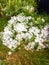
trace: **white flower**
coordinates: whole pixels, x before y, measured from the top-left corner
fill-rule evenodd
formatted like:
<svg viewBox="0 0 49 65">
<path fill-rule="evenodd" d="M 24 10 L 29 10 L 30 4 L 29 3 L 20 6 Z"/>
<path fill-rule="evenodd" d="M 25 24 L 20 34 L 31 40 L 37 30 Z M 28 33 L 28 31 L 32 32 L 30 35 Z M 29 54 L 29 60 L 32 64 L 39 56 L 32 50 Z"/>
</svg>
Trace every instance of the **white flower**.
<svg viewBox="0 0 49 65">
<path fill-rule="evenodd" d="M 40 37 L 40 34 L 38 38 L 37 36 L 35 39 L 35 42 L 43 42 L 44 40 L 44 39 Z"/>
<path fill-rule="evenodd" d="M 49 23 L 43 28 L 46 30 L 49 28 Z"/>
<path fill-rule="evenodd" d="M 39 42 L 39 38 L 37 38 L 36 37 L 35 42 Z"/>
<path fill-rule="evenodd" d="M 40 32 L 41 31 L 37 29 L 34 31 L 34 35 L 38 36 L 38 35 Z"/>
<path fill-rule="evenodd" d="M 12 17 L 10 18 L 15 20 L 14 21 L 16 20 L 16 16 L 12 16 L 14 17 Z"/>
<path fill-rule="evenodd" d="M 29 21 L 29 20 L 33 19 L 33 21 L 35 21 L 33 16 L 33 18 L 30 16 L 24 16 L 21 14 L 19 14 L 19 15 L 11 17 L 11 20 L 9 20 L 7 25 L 4 29 L 2 40 L 3 44 L 9 48 L 9 49 L 14 50 L 17 46 L 21 44 L 21 40 L 23 43 L 23 39 L 28 40 L 29 40 L 28 43 L 27 47 L 26 45 L 25 48 L 27 50 L 35 49 L 34 48 L 34 46 L 36 42 L 38 42 L 40 47 L 38 48 L 40 48 L 44 45 L 42 44 L 45 39 L 45 38 L 48 34 L 47 29 L 49 27 L 46 26 L 41 30 L 36 26 L 37 27 L 33 26 L 32 20 L 30 24 Z M 34 41 L 30 42 L 30 38 L 31 39 L 33 35 L 35 35 L 35 39 L 34 40 L 36 41 L 32 42 Z M 32 25 L 30 27 L 26 24 Z M 44 22 L 43 18 L 42 21 Z M 40 33 L 40 34 L 39 35 L 39 33 Z M 44 47 L 43 46 L 43 48 L 44 48 Z"/>
<path fill-rule="evenodd" d="M 43 34 L 41 32 L 40 37 L 43 37 Z"/>
<path fill-rule="evenodd" d="M 31 39 L 32 35 L 33 34 L 27 33 L 25 34 L 25 38 Z"/>
<path fill-rule="evenodd" d="M 19 22 L 23 22 L 25 20 L 25 16 L 19 15 L 18 14 L 17 19 Z"/>
<path fill-rule="evenodd" d="M 8 30 L 9 31 L 5 31 L 4 34 L 12 36 L 10 35 L 14 34 L 12 32 Z"/>
<path fill-rule="evenodd" d="M 9 29 L 9 27 L 7 25 L 4 29 L 4 31 L 8 31 Z"/>
<path fill-rule="evenodd" d="M 12 19 L 7 22 L 11 25 L 16 21 L 16 17 L 15 16 L 10 18 Z"/>
<path fill-rule="evenodd" d="M 42 29 L 41 33 L 42 33 L 44 37 L 45 35 L 45 38 L 48 34 L 46 30 Z"/>
<path fill-rule="evenodd" d="M 25 38 L 25 33 L 22 32 L 21 35 L 22 38 Z"/>
<path fill-rule="evenodd" d="M 39 32 L 40 34 L 40 30 L 36 27 L 33 27 L 29 29 L 30 34 L 31 33 L 35 33 L 33 34 L 37 36 Z"/>
<path fill-rule="evenodd" d="M 44 46 L 42 42 L 41 43 L 40 41 L 39 46 L 43 47 Z"/>
<path fill-rule="evenodd" d="M 45 47 L 42 42 L 40 42 L 37 50 L 44 48 L 45 48 Z"/>
<path fill-rule="evenodd" d="M 9 35 L 5 35 L 1 38 L 4 40 L 6 40 L 10 39 L 10 36 Z"/>
<path fill-rule="evenodd" d="M 29 32 L 32 33 L 34 32 L 35 28 L 36 27 L 33 27 L 29 29 Z"/>
<path fill-rule="evenodd" d="M 19 45 L 21 44 L 16 40 L 11 40 L 13 39 L 9 40 L 9 43 L 7 40 L 7 47 L 11 49 L 12 50 L 13 50 Z"/>
<path fill-rule="evenodd" d="M 14 25 L 14 30 L 19 32 L 26 31 L 27 31 L 27 30 L 23 24 L 24 23 L 17 23 L 15 27 Z"/>
<path fill-rule="evenodd" d="M 21 34 L 17 34 L 16 36 L 16 40 L 17 40 L 21 41 L 22 39 L 22 38 Z"/>
</svg>

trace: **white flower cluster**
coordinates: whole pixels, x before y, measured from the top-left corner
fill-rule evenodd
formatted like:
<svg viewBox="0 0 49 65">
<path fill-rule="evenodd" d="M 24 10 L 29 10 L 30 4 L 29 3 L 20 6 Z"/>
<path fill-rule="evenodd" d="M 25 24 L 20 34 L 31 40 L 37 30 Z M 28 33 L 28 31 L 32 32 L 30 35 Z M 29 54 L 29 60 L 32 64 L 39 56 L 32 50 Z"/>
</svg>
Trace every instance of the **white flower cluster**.
<svg viewBox="0 0 49 65">
<path fill-rule="evenodd" d="M 46 33 L 45 28 L 41 30 L 37 27 L 33 26 L 33 22 L 32 21 L 30 22 L 28 21 L 32 19 L 32 17 L 31 16 L 27 16 L 27 17 L 21 14 L 18 15 L 10 18 L 12 19 L 8 21 L 8 25 L 4 28 L 3 37 L 2 38 L 3 44 L 12 50 L 13 50 L 19 45 L 20 45 L 23 40 L 24 39 L 29 41 L 27 46 L 25 46 L 26 51 L 27 50 L 29 50 L 33 49 L 35 44 L 38 43 L 39 44 L 38 49 L 44 48 L 46 46 L 43 45 L 43 41 L 44 41 L 47 34 L 47 31 Z M 35 39 L 31 41 L 32 38 L 33 38 Z M 30 27 L 29 25 L 30 23 Z M 31 24 L 31 22 L 32 22 L 32 23 Z"/>
<path fill-rule="evenodd" d="M 49 24 L 48 24 L 41 30 L 40 30 L 36 27 L 34 27 L 30 29 L 30 33 L 32 33 L 33 32 L 36 37 L 35 38 L 34 42 L 29 42 L 27 46 L 25 46 L 26 51 L 27 50 L 31 50 L 34 49 L 35 44 L 38 43 L 39 44 L 37 50 L 43 48 L 45 48 L 45 45 L 42 43 L 47 40 L 47 38 L 49 35 Z M 40 34 L 39 35 L 39 33 L 40 33 Z M 49 38 L 48 39 L 49 41 Z"/>
</svg>

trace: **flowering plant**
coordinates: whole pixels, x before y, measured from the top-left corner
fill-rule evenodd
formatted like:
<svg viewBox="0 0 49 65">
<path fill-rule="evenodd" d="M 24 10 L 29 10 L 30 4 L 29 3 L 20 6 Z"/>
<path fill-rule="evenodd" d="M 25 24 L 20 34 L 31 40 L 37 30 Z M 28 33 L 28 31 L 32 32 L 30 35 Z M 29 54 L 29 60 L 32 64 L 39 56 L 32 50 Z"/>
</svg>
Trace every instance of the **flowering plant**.
<svg viewBox="0 0 49 65">
<path fill-rule="evenodd" d="M 39 16 L 36 20 L 34 17 L 29 16 L 25 16 L 24 13 L 20 13 L 19 15 L 11 17 L 11 20 L 9 20 L 7 25 L 4 29 L 2 40 L 4 45 L 11 49 L 12 50 L 13 50 L 21 44 L 21 42 L 25 41 L 24 42 L 23 45 L 24 43 L 24 47 L 26 50 L 30 50 L 35 48 L 36 49 L 46 48 L 45 47 L 43 44 L 43 43 L 46 39 L 46 37 L 48 34 L 46 30 L 47 27 L 45 26 L 44 28 L 40 29 L 39 30 L 38 26 L 34 26 L 34 22 L 37 24 L 41 23 L 39 22 L 44 23 L 45 22 L 44 18 L 39 18 Z M 26 41 L 27 45 L 25 43 Z"/>
</svg>

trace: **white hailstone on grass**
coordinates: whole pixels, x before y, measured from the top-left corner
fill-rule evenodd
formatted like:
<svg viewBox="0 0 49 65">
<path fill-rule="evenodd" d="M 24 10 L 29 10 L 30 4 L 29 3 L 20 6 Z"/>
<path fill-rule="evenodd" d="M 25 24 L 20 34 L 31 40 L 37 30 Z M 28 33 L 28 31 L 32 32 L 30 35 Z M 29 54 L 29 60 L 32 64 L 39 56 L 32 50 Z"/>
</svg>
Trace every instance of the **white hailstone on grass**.
<svg viewBox="0 0 49 65">
<path fill-rule="evenodd" d="M 23 31 L 27 31 L 27 30 L 24 25 L 23 23 L 18 23 L 14 26 L 14 30 L 18 32 L 19 33 Z"/>
</svg>

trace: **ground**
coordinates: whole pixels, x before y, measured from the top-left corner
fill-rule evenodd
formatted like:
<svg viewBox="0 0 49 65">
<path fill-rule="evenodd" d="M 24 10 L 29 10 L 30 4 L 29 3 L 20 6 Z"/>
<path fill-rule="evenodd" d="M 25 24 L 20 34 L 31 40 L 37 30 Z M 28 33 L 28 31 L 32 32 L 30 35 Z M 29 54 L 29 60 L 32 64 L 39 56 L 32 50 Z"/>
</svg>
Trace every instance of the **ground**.
<svg viewBox="0 0 49 65">
<path fill-rule="evenodd" d="M 5 63 L 5 65 L 49 65 L 49 54 L 48 50 L 43 50 L 31 52 L 32 51 L 27 51 L 22 48 L 16 52 L 12 52 L 12 53 L 13 54 L 9 55 L 6 53 L 8 52 L 0 51 L 0 57 L 2 61 L 2 63 Z"/>
</svg>

